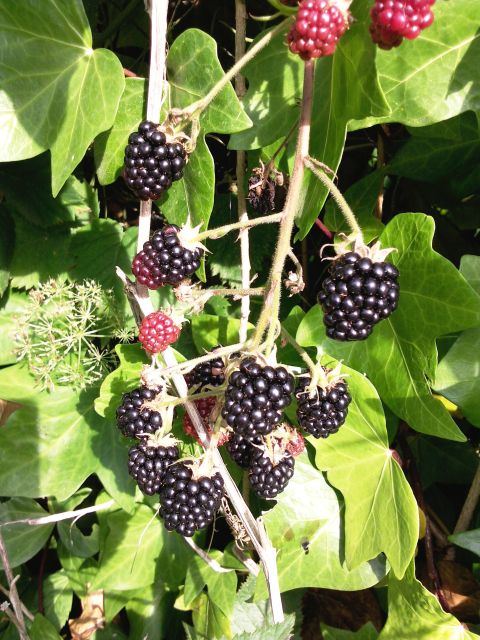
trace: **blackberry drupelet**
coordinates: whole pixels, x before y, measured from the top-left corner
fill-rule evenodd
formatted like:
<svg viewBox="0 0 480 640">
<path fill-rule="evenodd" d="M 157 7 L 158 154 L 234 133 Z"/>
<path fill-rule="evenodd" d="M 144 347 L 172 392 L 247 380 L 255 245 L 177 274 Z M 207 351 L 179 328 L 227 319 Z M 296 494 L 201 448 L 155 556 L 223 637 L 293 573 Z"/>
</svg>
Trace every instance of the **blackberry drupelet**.
<svg viewBox="0 0 480 640">
<path fill-rule="evenodd" d="M 284 367 L 260 366 L 253 357 L 242 360 L 239 368 L 230 375 L 226 392 L 224 405 L 222 411 L 222 416 L 227 424 L 234 432 L 251 438 L 256 435 L 263 435 L 271 432 L 281 420 L 283 410 L 290 404 L 294 387 L 293 378 Z"/>
<path fill-rule="evenodd" d="M 349 22 L 349 13 L 342 10 L 334 0 L 302 0 L 299 4 L 296 20 L 288 33 L 287 40 L 291 52 L 297 54 L 304 60 L 332 55 L 335 51 L 339 39 L 347 29 Z"/>
<path fill-rule="evenodd" d="M 225 366 L 222 358 L 217 356 L 206 362 L 196 365 L 190 372 L 185 375 L 185 379 L 189 388 L 193 387 L 198 385 L 198 391 L 202 390 L 206 386 L 216 387 L 223 384 L 225 380 L 225 376 L 224 372 Z M 214 350 L 212 355 L 215 356 Z"/>
<path fill-rule="evenodd" d="M 351 397 L 349 393 L 347 384 L 340 378 L 325 388 L 318 386 L 314 397 L 310 398 L 306 387 L 311 383 L 310 378 L 301 378 L 296 392 L 297 404 L 297 416 L 300 426 L 307 432 L 317 438 L 326 438 L 339 430 L 340 426 L 344 424 L 348 411 L 348 407 L 351 401 Z"/>
<path fill-rule="evenodd" d="M 196 399 L 194 403 L 202 419 L 205 428 L 209 436 L 211 436 L 213 432 L 213 425 L 212 414 L 217 403 L 217 398 L 213 397 Z M 195 428 L 190 418 L 189 414 L 185 411 L 183 419 L 183 427 L 186 434 L 194 438 L 200 444 L 202 444 L 198 436 Z M 222 428 L 219 433 L 218 437 L 217 446 L 223 446 L 229 439 L 231 433 Z"/>
<path fill-rule="evenodd" d="M 372 21 L 369 28 L 372 39 L 380 48 L 387 50 L 400 45 L 404 38 L 411 39 L 417 38 L 423 30 L 431 25 L 434 19 L 431 8 L 436 0 L 376 0 L 370 12 Z"/>
<path fill-rule="evenodd" d="M 117 426 L 124 435 L 131 438 L 138 438 L 145 434 L 152 434 L 162 427 L 162 418 L 159 412 L 144 407 L 144 403 L 153 400 L 161 389 L 153 389 L 145 387 L 140 387 L 123 395 L 122 400 L 122 404 L 116 409 L 117 422 Z"/>
<path fill-rule="evenodd" d="M 173 181 L 179 180 L 183 175 L 183 170 L 186 163 L 186 151 L 183 144 L 177 140 L 167 141 L 166 134 L 159 130 L 159 125 L 149 121 L 144 121 L 138 126 L 138 131 L 129 135 L 128 144 L 125 149 L 124 170 L 124 177 L 127 184 L 137 197 L 143 200 L 156 200 L 171 186 Z"/>
<path fill-rule="evenodd" d="M 278 494 L 284 490 L 290 479 L 293 475 L 295 462 L 293 457 L 286 451 L 281 458 L 276 461 L 272 460 L 266 451 L 259 450 L 258 453 L 254 454 L 249 472 L 249 479 L 252 490 L 261 498 L 270 499 L 275 498 Z"/>
<path fill-rule="evenodd" d="M 197 477 L 190 461 L 183 461 L 169 467 L 165 473 L 160 491 L 160 515 L 163 519 L 165 527 L 170 531 L 174 530 L 183 536 L 190 537 L 198 530 L 207 527 L 213 520 L 216 513 L 220 507 L 224 484 L 221 475 L 217 472 L 210 477 L 205 475 Z"/>
<path fill-rule="evenodd" d="M 149 441 L 145 441 L 129 449 L 129 456 L 128 465 L 129 473 L 136 481 L 141 491 L 145 494 L 150 496 L 159 493 L 162 481 L 165 473 L 168 467 L 179 458 L 179 451 L 177 446 L 151 446 Z"/>
<path fill-rule="evenodd" d="M 175 225 L 168 225 L 154 233 L 150 241 L 144 243 L 143 248 L 134 258 L 132 265 L 132 272 L 140 283 L 153 290 L 166 285 L 176 286 L 183 280 L 193 274 L 199 267 L 204 251 L 200 248 L 187 249 L 182 244 L 178 235 L 180 228 Z"/>
<path fill-rule="evenodd" d="M 181 328 L 175 324 L 171 317 L 160 311 L 149 313 L 142 321 L 139 330 L 139 340 L 143 347 L 148 353 L 153 354 L 159 353 L 165 350 L 168 346 L 176 341 L 180 334 Z"/>
<path fill-rule="evenodd" d="M 249 468 L 251 464 L 253 454 L 263 442 L 261 436 L 255 436 L 252 438 L 248 438 L 238 434 L 233 434 L 225 447 L 236 464 L 243 468 Z"/>
<path fill-rule="evenodd" d="M 328 337 L 341 341 L 360 340 L 366 339 L 370 335 L 375 324 L 391 315 L 397 306 L 399 297 L 398 270 L 392 264 L 384 262 L 376 262 L 355 252 L 349 252 L 342 255 L 333 262 L 329 269 L 327 278 L 323 282 L 318 298 L 324 312 L 324 321 Z"/>
</svg>

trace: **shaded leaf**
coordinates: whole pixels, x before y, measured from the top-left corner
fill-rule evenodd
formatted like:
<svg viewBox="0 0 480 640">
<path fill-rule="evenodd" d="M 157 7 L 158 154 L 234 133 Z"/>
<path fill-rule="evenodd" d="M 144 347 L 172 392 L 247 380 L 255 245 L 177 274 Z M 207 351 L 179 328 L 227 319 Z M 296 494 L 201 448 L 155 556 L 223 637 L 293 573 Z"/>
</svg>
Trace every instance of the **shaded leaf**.
<svg viewBox="0 0 480 640">
<path fill-rule="evenodd" d="M 54 625 L 57 630 L 61 629 L 67 621 L 72 605 L 73 594 L 68 577 L 64 571 L 60 570 L 47 576 L 44 581 L 43 591 L 44 601 L 45 617 Z"/>
<path fill-rule="evenodd" d="M 323 624 L 321 626 L 322 635 L 324 640 L 376 640 L 378 637 L 378 632 L 371 623 L 368 623 L 356 631 L 352 631 L 343 629 L 339 629 Z"/>
<path fill-rule="evenodd" d="M 29 631 L 29 635 L 31 640 L 61 640 L 61 636 L 57 632 L 55 628 L 48 619 L 39 613 L 37 613 L 34 619 L 31 627 Z"/>
<path fill-rule="evenodd" d="M 456 545 L 473 553 L 478 556 L 480 556 L 480 529 L 472 529 L 474 530 L 467 531 L 460 533 L 454 534 L 449 536 L 449 540 Z"/>
<path fill-rule="evenodd" d="M 40 505 L 33 500 L 26 498 L 14 498 L 0 504 L 0 530 L 4 540 L 11 566 L 16 567 L 24 563 L 36 555 L 46 544 L 54 525 L 50 524 L 34 526 L 26 524 L 4 524 L 16 520 L 41 517 L 49 515 Z"/>
</svg>

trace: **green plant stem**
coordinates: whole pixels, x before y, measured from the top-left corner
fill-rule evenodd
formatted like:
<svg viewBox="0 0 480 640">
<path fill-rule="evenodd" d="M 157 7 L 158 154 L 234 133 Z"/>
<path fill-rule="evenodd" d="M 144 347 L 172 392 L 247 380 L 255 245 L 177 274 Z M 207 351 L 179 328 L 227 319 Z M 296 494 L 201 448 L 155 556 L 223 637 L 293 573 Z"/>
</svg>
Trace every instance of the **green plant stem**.
<svg viewBox="0 0 480 640">
<path fill-rule="evenodd" d="M 259 225 L 280 222 L 283 217 L 283 212 L 252 219 L 241 220 L 241 221 L 220 227 L 204 231 L 196 235 L 192 240 L 201 242 L 206 239 L 220 239 L 231 231 L 247 229 Z"/>
<path fill-rule="evenodd" d="M 265 287 L 256 287 L 258 288 L 235 289 L 209 289 L 201 290 L 201 293 L 199 293 L 199 298 L 204 293 L 210 293 L 211 295 L 218 296 L 248 297 L 251 296 L 263 296 L 265 291 Z"/>
<path fill-rule="evenodd" d="M 266 330 L 272 324 L 272 319 L 278 319 L 281 293 L 281 278 L 286 258 L 290 250 L 291 237 L 293 229 L 295 213 L 297 209 L 297 203 L 300 195 L 304 173 L 304 160 L 308 155 L 311 113 L 313 100 L 314 60 L 305 61 L 304 72 L 303 97 L 296 151 L 293 171 L 283 213 L 277 245 L 266 289 L 264 305 L 258 321 L 253 340 L 253 346 L 258 348 Z M 267 357 L 273 347 L 273 342 L 276 328 L 270 330 L 267 339 L 265 350 Z"/>
<path fill-rule="evenodd" d="M 270 43 L 275 36 L 282 32 L 291 21 L 291 18 L 287 18 L 263 36 L 246 52 L 244 56 L 234 64 L 212 88 L 207 95 L 183 109 L 172 109 L 171 116 L 178 122 L 185 120 L 189 120 L 200 115 L 217 96 L 222 90 L 243 68 L 247 64 L 264 48 Z"/>
<path fill-rule="evenodd" d="M 281 334 L 293 347 L 298 353 L 305 363 L 309 368 L 313 374 L 316 368 L 316 365 L 305 350 L 304 350 L 287 330 L 281 327 Z"/>
<path fill-rule="evenodd" d="M 353 212 L 343 195 L 331 179 L 326 174 L 323 170 L 320 163 L 311 157 L 305 157 L 304 162 L 305 166 L 310 170 L 329 191 L 332 197 L 336 203 L 353 233 L 363 242 L 363 237 L 361 229 Z"/>
</svg>

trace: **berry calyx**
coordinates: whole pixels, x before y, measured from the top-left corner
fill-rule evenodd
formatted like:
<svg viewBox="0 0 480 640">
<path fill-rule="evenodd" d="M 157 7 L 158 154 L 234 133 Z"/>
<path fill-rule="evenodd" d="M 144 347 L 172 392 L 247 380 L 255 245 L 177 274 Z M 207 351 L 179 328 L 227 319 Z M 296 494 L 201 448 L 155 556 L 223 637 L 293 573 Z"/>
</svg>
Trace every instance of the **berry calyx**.
<svg viewBox="0 0 480 640">
<path fill-rule="evenodd" d="M 431 9 L 436 0 L 376 0 L 370 12 L 372 21 L 369 28 L 372 39 L 380 48 L 387 50 L 400 45 L 404 38 L 411 39 L 417 38 L 423 30 L 431 25 L 435 17 Z"/>
<path fill-rule="evenodd" d="M 150 354 L 155 354 L 164 351 L 168 346 L 176 341 L 180 335 L 181 327 L 176 324 L 172 318 L 161 311 L 157 311 L 149 314 L 142 320 L 139 331 L 139 340 L 146 351 Z"/>
<path fill-rule="evenodd" d="M 346 419 L 351 398 L 347 385 L 343 379 L 338 377 L 329 382 L 326 387 L 318 386 L 311 391 L 311 377 L 301 377 L 296 391 L 297 405 L 297 416 L 300 426 L 308 433 L 317 438 L 326 438 L 332 434 L 337 432 Z"/>
<path fill-rule="evenodd" d="M 139 438 L 146 435 L 154 433 L 162 427 L 163 421 L 160 413 L 144 406 L 148 402 L 154 400 L 161 390 L 160 388 L 152 389 L 143 386 L 126 393 L 122 397 L 122 404 L 116 409 L 117 425 L 123 435 L 132 438 Z"/>
<path fill-rule="evenodd" d="M 143 248 L 134 258 L 132 265 L 132 271 L 140 283 L 153 290 L 166 285 L 176 286 L 186 278 L 192 275 L 199 267 L 204 252 L 201 247 L 187 248 L 182 245 L 179 235 L 180 228 L 175 225 L 167 225 L 154 233 L 150 241 L 144 243 Z"/>
<path fill-rule="evenodd" d="M 241 362 L 238 370 L 233 371 L 229 376 L 222 416 L 229 427 L 237 434 L 243 435 L 251 439 L 254 435 L 263 435 L 271 432 L 281 420 L 283 410 L 291 403 L 294 386 L 293 376 L 283 367 L 261 366 L 254 358 L 248 357 Z"/>
<path fill-rule="evenodd" d="M 184 377 L 189 388 L 197 387 L 199 391 L 207 387 L 216 387 L 222 385 L 225 380 L 225 366 L 222 357 L 217 356 L 208 361 L 198 364 L 189 372 Z M 215 356 L 215 348 L 211 354 Z"/>
<path fill-rule="evenodd" d="M 210 437 L 212 436 L 214 424 L 214 413 L 217 403 L 217 397 L 208 397 L 195 400 L 194 403 L 202 419 L 205 429 Z M 183 419 L 183 427 L 186 434 L 192 437 L 201 445 L 202 445 L 188 412 L 185 412 Z M 222 429 L 219 434 L 217 446 L 221 446 L 229 440 L 230 433 L 223 429 Z"/>
<path fill-rule="evenodd" d="M 349 251 L 337 257 L 330 266 L 327 277 L 323 282 L 318 298 L 323 310 L 327 336 L 340 341 L 364 340 L 369 336 L 377 323 L 390 316 L 397 307 L 399 298 L 398 271 L 392 264 L 383 261 L 384 257 L 390 253 L 391 249 L 380 250 L 378 243 L 371 248 L 364 245 L 356 247 L 354 251 Z"/>
<path fill-rule="evenodd" d="M 207 527 L 213 520 L 220 507 L 223 494 L 224 481 L 218 472 L 208 474 L 202 471 L 197 461 L 185 460 L 170 466 L 165 473 L 160 491 L 160 515 L 163 519 L 166 530 L 175 531 L 184 536 L 191 537 L 197 530 Z"/>
<path fill-rule="evenodd" d="M 152 438 L 146 439 L 142 442 L 129 450 L 129 456 L 128 465 L 129 473 L 136 481 L 141 491 L 145 494 L 150 496 L 159 493 L 162 481 L 167 470 L 170 465 L 178 460 L 179 456 L 179 451 L 174 438 L 169 434 L 159 439 Z"/>
<path fill-rule="evenodd" d="M 299 4 L 296 20 L 288 33 L 287 40 L 291 52 L 299 55 L 303 60 L 307 60 L 332 55 L 335 51 L 337 43 L 348 27 L 349 21 L 349 12 L 340 7 L 340 3 L 333 0 L 302 0 Z"/>
<path fill-rule="evenodd" d="M 180 139 L 167 136 L 161 129 L 159 125 L 149 121 L 143 121 L 139 126 L 137 131 L 130 135 L 125 149 L 124 168 L 123 176 L 127 184 L 137 197 L 143 200 L 156 200 L 171 186 L 173 181 L 179 180 L 183 175 L 183 170 L 187 160 L 187 155 L 185 147 Z"/>
</svg>

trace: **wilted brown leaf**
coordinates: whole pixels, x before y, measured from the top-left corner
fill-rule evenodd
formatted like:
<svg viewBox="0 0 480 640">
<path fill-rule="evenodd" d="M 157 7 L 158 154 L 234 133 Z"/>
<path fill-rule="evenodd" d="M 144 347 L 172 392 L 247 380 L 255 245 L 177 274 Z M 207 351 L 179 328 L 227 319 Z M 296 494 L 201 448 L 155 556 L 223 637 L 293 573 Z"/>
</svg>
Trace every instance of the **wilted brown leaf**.
<svg viewBox="0 0 480 640">
<path fill-rule="evenodd" d="M 102 589 L 88 594 L 82 602 L 82 613 L 79 617 L 68 621 L 70 631 L 72 636 L 72 640 L 88 640 L 94 634 L 97 629 L 102 629 L 105 623 L 104 612 L 104 593 Z"/>
</svg>

